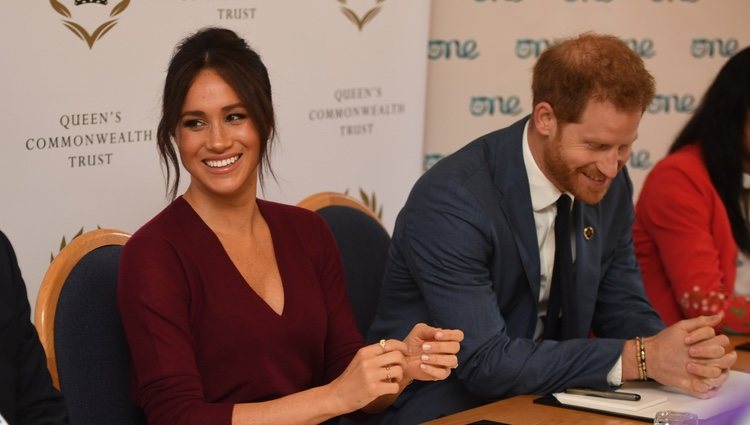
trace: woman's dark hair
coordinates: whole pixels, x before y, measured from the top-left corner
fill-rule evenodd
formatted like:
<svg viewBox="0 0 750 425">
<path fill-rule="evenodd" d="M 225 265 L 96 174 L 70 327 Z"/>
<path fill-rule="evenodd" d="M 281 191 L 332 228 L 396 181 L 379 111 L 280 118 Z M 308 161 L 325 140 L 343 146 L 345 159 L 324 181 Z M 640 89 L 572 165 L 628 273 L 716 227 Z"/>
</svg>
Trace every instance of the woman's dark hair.
<svg viewBox="0 0 750 425">
<path fill-rule="evenodd" d="M 742 212 L 741 199 L 743 176 L 743 158 L 747 157 L 745 143 L 745 127 L 750 107 L 750 46 L 734 55 L 721 69 L 706 93 L 694 114 L 680 133 L 670 148 L 670 154 L 686 145 L 695 143 L 700 146 L 710 178 L 722 201 L 728 214 L 735 242 L 742 251 L 750 254 L 750 227 Z"/>
<path fill-rule="evenodd" d="M 157 131 L 157 145 L 161 159 L 166 167 L 167 192 L 172 198 L 176 197 L 180 176 L 179 164 L 173 140 L 187 93 L 193 81 L 201 70 L 210 69 L 216 71 L 236 92 L 246 109 L 258 133 L 260 141 L 259 170 L 258 177 L 262 188 L 264 172 L 274 175 L 270 167 L 268 147 L 275 135 L 275 122 L 270 83 L 267 70 L 258 54 L 248 46 L 246 42 L 231 30 L 213 27 L 205 28 L 182 40 L 176 49 L 170 62 L 165 82 L 162 103 L 162 114 Z M 172 180 L 170 170 L 175 173 Z"/>
</svg>

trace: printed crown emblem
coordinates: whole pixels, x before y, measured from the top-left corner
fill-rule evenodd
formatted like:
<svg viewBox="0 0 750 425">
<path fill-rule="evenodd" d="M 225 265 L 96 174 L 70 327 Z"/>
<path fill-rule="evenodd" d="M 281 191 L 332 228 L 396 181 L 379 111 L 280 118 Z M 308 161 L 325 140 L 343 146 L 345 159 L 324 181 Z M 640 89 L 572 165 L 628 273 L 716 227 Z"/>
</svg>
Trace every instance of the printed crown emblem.
<svg viewBox="0 0 750 425">
<path fill-rule="evenodd" d="M 82 24 L 74 21 L 72 14 L 68 8 L 58 0 L 49 0 L 50 4 L 54 10 L 56 12 L 65 18 L 62 23 L 66 27 L 89 46 L 91 49 L 95 43 L 117 24 L 119 18 L 115 18 L 124 11 L 128 6 L 131 0 L 122 0 L 116 3 L 108 13 L 109 17 L 95 28 L 93 32 L 89 32 Z M 107 5 L 108 0 L 75 0 L 75 5 L 88 4 L 96 4 Z M 107 13 L 106 9 L 101 12 Z"/>
<path fill-rule="evenodd" d="M 375 17 L 380 11 L 382 6 L 380 5 L 386 0 L 375 0 L 375 5 L 364 13 L 364 14 L 361 18 L 356 12 L 347 6 L 347 0 L 338 0 L 339 3 L 342 4 L 341 9 L 342 13 L 354 24 L 356 25 L 359 31 L 362 31 L 363 27 Z"/>
</svg>

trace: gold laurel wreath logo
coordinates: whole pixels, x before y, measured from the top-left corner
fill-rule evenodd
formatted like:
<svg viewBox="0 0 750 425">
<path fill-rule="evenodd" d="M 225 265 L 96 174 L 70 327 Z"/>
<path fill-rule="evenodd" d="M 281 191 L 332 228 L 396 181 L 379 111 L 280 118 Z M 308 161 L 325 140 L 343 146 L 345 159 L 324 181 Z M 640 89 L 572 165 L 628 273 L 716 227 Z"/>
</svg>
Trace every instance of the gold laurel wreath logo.
<svg viewBox="0 0 750 425">
<path fill-rule="evenodd" d="M 61 15 L 71 20 L 63 20 L 64 25 L 82 40 L 86 42 L 90 49 L 93 47 L 94 43 L 104 36 L 110 30 L 116 25 L 119 19 L 112 19 L 105 22 L 97 27 L 91 34 L 81 25 L 73 21 L 72 16 L 68 8 L 57 0 L 50 0 L 50 4 L 55 11 Z M 115 5 L 109 15 L 112 18 L 120 14 L 128 7 L 130 0 L 123 0 Z"/>
<path fill-rule="evenodd" d="M 380 11 L 382 6 L 380 5 L 386 0 L 376 0 L 375 7 L 369 10 L 360 18 L 353 10 L 346 6 L 348 2 L 345 0 L 336 0 L 343 5 L 341 8 L 342 13 L 353 23 L 356 25 L 359 31 L 362 31 L 363 27 L 375 17 Z"/>
</svg>

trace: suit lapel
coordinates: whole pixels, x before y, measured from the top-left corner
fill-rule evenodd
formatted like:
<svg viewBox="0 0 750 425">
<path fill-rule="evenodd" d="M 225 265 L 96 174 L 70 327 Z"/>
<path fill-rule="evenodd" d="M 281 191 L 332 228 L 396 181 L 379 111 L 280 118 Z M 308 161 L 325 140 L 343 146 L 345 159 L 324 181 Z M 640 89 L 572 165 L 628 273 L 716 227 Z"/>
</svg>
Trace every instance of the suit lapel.
<svg viewBox="0 0 750 425">
<path fill-rule="evenodd" d="M 540 263 L 536 232 L 528 180 L 523 158 L 522 150 L 523 132 L 528 117 L 515 123 L 490 143 L 495 152 L 494 159 L 494 182 L 500 193 L 500 206 L 510 227 L 521 261 L 535 300 L 539 300 L 540 284 Z"/>
<path fill-rule="evenodd" d="M 596 303 L 599 279 L 603 232 L 600 225 L 600 207 L 585 205 L 576 200 L 578 205 L 577 212 L 573 222 L 576 246 L 575 263 L 576 275 L 568 296 L 575 300 L 576 310 L 564 313 L 572 316 L 575 329 L 574 337 L 584 337 L 588 335 Z"/>
<path fill-rule="evenodd" d="M 494 151 L 494 183 L 500 194 L 500 206 L 509 225 L 535 301 L 539 299 L 540 285 L 540 259 L 528 179 L 522 153 L 523 130 L 528 116 L 497 134 L 488 144 Z M 601 228 L 600 207 L 581 204 L 577 201 L 578 206 L 573 221 L 576 248 L 575 261 L 575 278 L 568 294 L 575 302 L 576 308 L 564 314 L 571 314 L 575 337 L 587 337 L 596 304 L 599 279 L 603 232 Z M 585 233 L 589 233 L 590 238 L 584 237 Z"/>
</svg>

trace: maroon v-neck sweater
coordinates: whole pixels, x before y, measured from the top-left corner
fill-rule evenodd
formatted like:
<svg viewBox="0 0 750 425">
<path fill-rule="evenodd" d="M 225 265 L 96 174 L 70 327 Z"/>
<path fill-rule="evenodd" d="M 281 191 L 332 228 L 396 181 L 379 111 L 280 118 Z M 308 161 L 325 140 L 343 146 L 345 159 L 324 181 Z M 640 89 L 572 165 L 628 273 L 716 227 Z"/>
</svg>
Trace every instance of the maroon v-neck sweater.
<svg viewBox="0 0 750 425">
<path fill-rule="evenodd" d="M 276 258 L 284 288 L 284 311 L 279 316 L 251 289 L 229 258 L 217 237 L 184 199 L 178 198 L 132 236 L 124 248 L 120 267 L 118 302 L 123 324 L 132 353 L 134 401 L 145 409 L 149 424 L 230 424 L 233 404 L 271 400 L 330 382 L 344 370 L 363 341 L 356 328 L 346 291 L 339 253 L 328 227 L 317 214 L 295 207 L 259 200 L 257 204 L 271 231 Z"/>
</svg>

